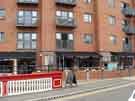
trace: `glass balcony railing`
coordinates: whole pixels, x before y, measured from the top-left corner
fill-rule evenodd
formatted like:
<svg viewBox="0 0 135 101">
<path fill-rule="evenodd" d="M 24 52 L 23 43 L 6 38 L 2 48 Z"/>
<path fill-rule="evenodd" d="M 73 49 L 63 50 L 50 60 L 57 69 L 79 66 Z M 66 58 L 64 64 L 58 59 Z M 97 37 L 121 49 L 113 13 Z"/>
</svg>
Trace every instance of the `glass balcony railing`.
<svg viewBox="0 0 135 101">
<path fill-rule="evenodd" d="M 19 27 L 37 27 L 38 25 L 38 20 L 36 19 L 37 20 L 33 19 L 35 20 L 30 19 L 26 19 L 28 20 L 21 18 L 21 20 L 18 16 L 16 23 L 16 26 Z"/>
<path fill-rule="evenodd" d="M 56 17 L 56 24 L 57 26 L 70 27 L 76 27 L 76 22 L 74 18 L 68 18 Z"/>
<path fill-rule="evenodd" d="M 56 3 L 59 4 L 69 5 L 74 6 L 77 4 L 77 0 L 56 0 Z"/>
<path fill-rule="evenodd" d="M 56 43 L 56 48 L 59 49 L 68 50 L 72 50 L 73 48 L 73 41 L 69 40 L 57 40 Z"/>
<path fill-rule="evenodd" d="M 122 28 L 125 33 L 130 34 L 135 34 L 135 27 L 134 27 L 130 25 L 124 25 L 126 26 L 122 26 L 124 27 Z"/>
<path fill-rule="evenodd" d="M 127 7 L 122 9 L 122 13 L 126 16 L 135 16 L 135 9 Z"/>
<path fill-rule="evenodd" d="M 123 51 L 126 52 L 132 52 L 132 44 L 131 43 L 127 44 L 123 43 Z"/>
<path fill-rule="evenodd" d="M 22 4 L 38 4 L 39 2 L 39 0 L 17 0 L 17 3 Z"/>
</svg>

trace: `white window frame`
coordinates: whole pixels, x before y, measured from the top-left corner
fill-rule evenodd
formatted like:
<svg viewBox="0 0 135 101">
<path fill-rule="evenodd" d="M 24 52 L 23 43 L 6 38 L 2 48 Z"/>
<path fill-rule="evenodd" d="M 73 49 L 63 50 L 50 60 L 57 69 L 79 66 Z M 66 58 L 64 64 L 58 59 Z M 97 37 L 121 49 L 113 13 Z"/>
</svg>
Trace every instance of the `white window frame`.
<svg viewBox="0 0 135 101">
<path fill-rule="evenodd" d="M 112 16 L 108 16 L 108 21 L 110 25 L 115 25 L 116 23 L 116 17 L 111 15 Z"/>
<path fill-rule="evenodd" d="M 108 7 L 111 8 L 115 8 L 115 0 L 107 0 Z"/>
<path fill-rule="evenodd" d="M 86 13 L 83 15 L 83 19 L 85 23 L 92 23 L 92 14 L 88 13 Z"/>
<path fill-rule="evenodd" d="M 84 0 L 84 3 L 89 4 L 93 1 L 91 0 Z"/>
<path fill-rule="evenodd" d="M 5 33 L 4 32 L 0 32 L 0 42 L 3 42 L 5 39 Z"/>
</svg>

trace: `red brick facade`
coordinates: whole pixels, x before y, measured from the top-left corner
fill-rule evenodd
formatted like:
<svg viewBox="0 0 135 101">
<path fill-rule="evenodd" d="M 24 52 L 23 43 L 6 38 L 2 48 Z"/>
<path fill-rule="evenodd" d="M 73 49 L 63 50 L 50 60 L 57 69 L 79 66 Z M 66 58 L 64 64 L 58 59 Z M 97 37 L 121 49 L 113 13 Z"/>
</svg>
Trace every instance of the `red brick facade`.
<svg viewBox="0 0 135 101">
<path fill-rule="evenodd" d="M 0 42 L 0 52 L 35 52 L 36 56 L 36 64 L 41 65 L 49 65 L 49 60 L 46 60 L 45 56 L 52 56 L 53 58 L 53 63 L 56 67 L 60 65 L 64 68 L 66 67 L 62 59 L 64 58 L 66 62 L 70 59 L 69 57 L 66 61 L 65 55 L 66 54 L 62 52 L 70 52 L 72 58 L 71 61 L 75 61 L 74 58 L 78 57 L 72 53 L 81 53 L 83 58 L 83 54 L 88 53 L 88 56 L 92 57 L 90 59 L 91 63 L 88 62 L 88 66 L 86 67 L 95 67 L 97 63 L 98 62 L 92 63 L 97 60 L 98 61 L 101 59 L 96 59 L 92 54 L 94 52 L 100 55 L 101 52 L 111 54 L 111 52 L 118 53 L 124 53 L 123 48 L 123 38 L 127 37 L 126 33 L 121 28 L 122 24 L 121 24 L 123 19 L 130 19 L 132 24 L 134 24 L 134 17 L 125 17 L 121 10 L 121 2 L 123 2 L 128 3 L 131 8 L 135 7 L 134 6 L 132 0 L 114 0 L 115 5 L 114 8 L 110 8 L 107 3 L 107 0 L 91 0 L 91 3 L 88 4 L 83 1 L 85 0 L 75 0 L 77 1 L 76 5 L 57 4 L 54 0 L 39 0 L 38 4 L 18 4 L 16 1 L 18 0 L 0 0 L 0 8 L 5 9 L 5 17 L 1 19 L 0 20 L 0 32 L 5 32 L 5 40 L 4 42 Z M 32 27 L 24 28 L 26 27 L 18 28 L 16 25 L 17 11 L 22 10 L 28 11 L 26 10 L 38 11 L 38 23 L 36 28 L 30 28 Z M 37 49 L 17 49 L 17 32 L 36 32 L 37 34 Z M 76 26 L 75 28 L 67 27 L 58 27 L 56 24 L 56 11 L 58 11 L 58 10 L 74 12 L 74 18 L 76 22 Z M 60 50 L 56 48 L 56 33 L 58 32 L 68 32 L 73 33 L 73 49 L 71 50 Z M 83 38 L 85 33 L 92 35 L 92 44 L 88 44 L 84 43 Z M 90 23 L 85 23 L 84 20 L 84 16 L 85 12 L 92 15 L 92 22 Z M 129 37 L 131 37 L 132 45 L 132 51 L 129 52 L 125 51 L 128 53 L 134 53 L 135 49 L 135 43 L 134 36 L 128 36 Z M 115 25 L 110 25 L 108 21 L 108 16 L 115 16 Z M 113 43 L 109 40 L 111 35 L 115 35 L 117 39 L 116 44 L 111 44 Z M 57 52 L 61 54 L 57 56 Z M 59 56 L 62 56 L 59 60 Z M 107 63 L 109 62 L 113 62 L 111 61 L 107 61 Z M 82 61 L 80 57 L 80 61 Z M 100 64 L 99 62 L 98 67 Z M 84 56 L 87 57 L 87 55 Z M 91 61 L 93 59 L 94 61 Z"/>
</svg>

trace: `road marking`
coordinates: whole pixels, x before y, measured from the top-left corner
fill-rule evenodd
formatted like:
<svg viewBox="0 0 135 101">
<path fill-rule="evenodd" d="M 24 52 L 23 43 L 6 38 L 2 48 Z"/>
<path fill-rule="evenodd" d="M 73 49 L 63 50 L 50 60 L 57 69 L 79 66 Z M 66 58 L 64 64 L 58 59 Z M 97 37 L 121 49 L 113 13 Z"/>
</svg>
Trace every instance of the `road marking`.
<svg viewBox="0 0 135 101">
<path fill-rule="evenodd" d="M 60 97 L 59 97 L 59 94 L 58 97 L 57 96 L 52 96 L 52 98 L 51 97 L 50 98 L 47 98 L 47 97 L 42 97 L 42 98 L 29 99 L 29 100 L 25 100 L 25 101 L 43 101 L 43 99 L 46 99 L 47 100 L 47 99 L 50 99 L 51 101 L 53 101 L 53 100 L 51 100 L 51 99 L 56 99 L 56 100 L 54 100 L 54 101 L 62 101 L 57 99 L 62 99 L 62 98 L 64 99 L 64 98 L 69 98 L 67 95 L 66 97 L 60 95 Z M 91 84 L 94 84 L 94 82 L 98 82 L 98 81 L 106 81 L 107 80 L 107 81 L 111 81 L 112 80 L 112 78 L 111 79 L 97 80 L 94 81 L 94 80 L 93 81 L 88 81 L 88 82 L 91 82 Z M 75 94 L 74 96 L 80 95 L 79 94 Z M 81 93 L 80 96 L 81 94 L 85 94 L 85 92 Z M 113 85 L 109 85 L 109 86 L 113 86 Z M 99 89 L 102 89 L 102 88 L 99 88 Z M 72 95 L 70 97 L 72 96 Z M 117 80 L 117 79 L 116 79 Z M 84 82 L 85 83 L 85 82 Z M 81 84 L 80 84 L 81 85 Z M 108 87 L 108 86 L 107 86 Z M 77 92 L 78 93 L 78 92 Z M 90 93 L 90 92 L 89 92 Z M 60 98 L 61 97 L 61 98 Z"/>
<path fill-rule="evenodd" d="M 110 91 L 118 89 L 127 87 L 133 85 L 135 85 L 135 83 L 130 83 L 128 84 L 127 84 L 119 86 L 108 88 L 104 89 L 91 92 L 81 94 L 70 96 L 57 99 L 54 100 L 57 101 L 62 101 L 69 100 L 82 97 L 90 95 L 93 95 L 98 93 Z M 54 101 L 53 99 L 52 101 Z"/>
</svg>

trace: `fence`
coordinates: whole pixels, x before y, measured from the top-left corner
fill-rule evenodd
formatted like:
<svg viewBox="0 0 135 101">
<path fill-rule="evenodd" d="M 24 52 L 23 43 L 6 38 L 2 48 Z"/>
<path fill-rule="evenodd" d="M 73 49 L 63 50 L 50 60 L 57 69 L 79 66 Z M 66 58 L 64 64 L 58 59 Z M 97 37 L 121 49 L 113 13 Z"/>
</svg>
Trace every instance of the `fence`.
<svg viewBox="0 0 135 101">
<path fill-rule="evenodd" d="M 33 93 L 45 91 L 52 90 L 57 88 L 61 88 L 62 86 L 62 73 L 60 72 L 49 72 L 51 73 L 30 74 L 17 75 L 3 76 L 0 77 L 0 86 L 1 90 L 0 94 L 1 94 L 0 96 L 6 96 L 17 95 L 29 93 Z"/>
<path fill-rule="evenodd" d="M 82 70 L 76 70 L 75 72 L 78 80 L 82 80 L 97 79 L 106 79 L 111 78 L 126 77 L 135 76 L 135 69 L 131 68 L 133 69 L 118 70 L 114 70 L 110 71 L 106 70 L 102 71 L 103 70 L 88 70 L 90 71 Z M 67 79 L 66 78 L 66 72 L 67 71 L 63 72 L 63 80 Z"/>
<path fill-rule="evenodd" d="M 7 83 L 8 89 L 8 95 L 15 95 L 27 93 L 37 92 L 44 91 L 52 90 L 52 78 L 45 78 L 43 79 L 38 79 L 24 80 L 12 81 L 8 81 L 8 85 Z"/>
<path fill-rule="evenodd" d="M 2 82 L 0 82 L 0 96 L 2 96 L 2 90 L 3 92 L 2 88 L 3 84 L 2 86 Z"/>
</svg>

